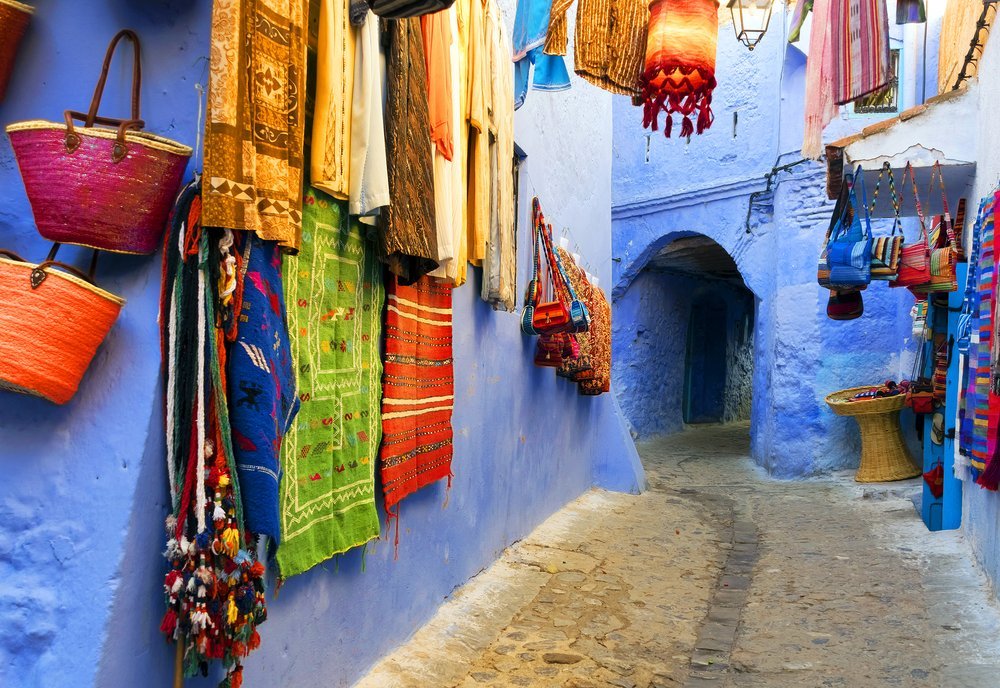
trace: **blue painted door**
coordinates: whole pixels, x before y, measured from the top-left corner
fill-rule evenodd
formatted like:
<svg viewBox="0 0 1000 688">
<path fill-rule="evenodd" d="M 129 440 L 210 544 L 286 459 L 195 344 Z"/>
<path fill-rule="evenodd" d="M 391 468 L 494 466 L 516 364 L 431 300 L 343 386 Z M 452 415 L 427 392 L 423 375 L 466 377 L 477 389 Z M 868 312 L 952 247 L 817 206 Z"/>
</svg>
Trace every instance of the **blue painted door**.
<svg viewBox="0 0 1000 688">
<path fill-rule="evenodd" d="M 689 424 L 716 423 L 724 420 L 727 367 L 727 306 L 723 299 L 713 294 L 694 301 L 688 327 L 687 358 L 685 375 L 684 422 Z"/>
</svg>

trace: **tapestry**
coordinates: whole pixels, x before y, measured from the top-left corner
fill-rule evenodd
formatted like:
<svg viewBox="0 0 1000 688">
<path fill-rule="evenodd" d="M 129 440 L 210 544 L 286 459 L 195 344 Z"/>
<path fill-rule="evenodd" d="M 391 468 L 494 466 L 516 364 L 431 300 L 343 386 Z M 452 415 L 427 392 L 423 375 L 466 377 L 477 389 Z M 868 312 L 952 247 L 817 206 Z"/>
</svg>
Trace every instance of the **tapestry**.
<svg viewBox="0 0 1000 688">
<path fill-rule="evenodd" d="M 887 0 L 831 0 L 831 38 L 832 42 L 834 101 L 838 104 L 844 104 L 885 87 L 893 77 L 890 57 Z"/>
<path fill-rule="evenodd" d="M 278 241 L 283 247 L 297 248 L 301 221 L 301 209 L 306 48 L 304 29 L 306 0 L 215 0 L 213 7 L 207 118 L 205 137 L 203 224 L 209 226 L 255 231 L 261 239 Z"/>
<path fill-rule="evenodd" d="M 231 249 L 240 255 L 238 283 L 242 283 L 236 307 L 235 340 L 228 348 L 228 370 L 227 383 L 233 443 L 247 525 L 252 532 L 279 540 L 279 510 L 280 446 L 299 407 L 290 352 L 281 273 L 281 250 L 275 242 L 265 242 L 252 234 L 240 233 Z M 235 255 L 228 259 L 231 265 L 238 263 Z"/>
<path fill-rule="evenodd" d="M 282 540 L 276 556 L 282 578 L 299 574 L 335 555 L 368 542 L 379 536 L 379 521 L 375 505 L 375 465 L 381 432 L 380 399 L 382 366 L 380 359 L 381 313 L 384 301 L 381 267 L 361 225 L 348 219 L 346 204 L 311 188 L 304 198 L 302 242 L 298 256 L 285 258 L 284 272 L 290 336 L 301 408 L 282 446 L 281 528 Z"/>
<path fill-rule="evenodd" d="M 454 380 L 452 350 L 452 286 L 426 277 L 412 286 L 403 286 L 393 277 L 389 282 L 386 324 L 385 369 L 383 384 L 381 474 L 387 510 L 391 516 L 397 513 L 393 509 L 404 497 L 437 480 L 451 477 L 453 431 L 451 421 L 454 402 Z"/>
</svg>

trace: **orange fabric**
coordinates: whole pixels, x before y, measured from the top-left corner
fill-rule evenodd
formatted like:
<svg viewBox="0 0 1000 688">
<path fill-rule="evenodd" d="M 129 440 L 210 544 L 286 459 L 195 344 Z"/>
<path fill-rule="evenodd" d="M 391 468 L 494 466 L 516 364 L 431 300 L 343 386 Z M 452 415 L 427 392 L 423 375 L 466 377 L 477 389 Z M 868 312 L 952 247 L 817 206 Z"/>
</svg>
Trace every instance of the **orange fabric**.
<svg viewBox="0 0 1000 688">
<path fill-rule="evenodd" d="M 453 130 L 456 125 L 453 121 L 452 102 L 451 51 L 451 36 L 448 9 L 420 17 L 423 40 L 427 77 L 431 139 L 441 154 L 450 162 L 453 157 Z"/>
<path fill-rule="evenodd" d="M 57 268 L 47 268 L 48 277 L 34 290 L 30 285 L 30 274 L 36 265 L 0 258 L 0 346 L 0 389 L 41 396 L 57 404 L 65 404 L 73 397 L 84 374 L 100 345 L 118 317 L 123 301 L 76 278 L 65 277 Z"/>
</svg>

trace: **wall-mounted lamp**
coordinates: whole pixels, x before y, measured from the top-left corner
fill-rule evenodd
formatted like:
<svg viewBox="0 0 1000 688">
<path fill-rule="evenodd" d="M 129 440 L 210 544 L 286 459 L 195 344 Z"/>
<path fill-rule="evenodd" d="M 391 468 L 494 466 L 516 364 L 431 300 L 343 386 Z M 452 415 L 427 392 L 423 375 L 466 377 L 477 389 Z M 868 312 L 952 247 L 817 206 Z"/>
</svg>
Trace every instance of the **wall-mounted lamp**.
<svg viewBox="0 0 1000 688">
<path fill-rule="evenodd" d="M 728 5 L 732 18 L 737 40 L 744 44 L 751 52 L 763 37 L 768 28 L 772 13 L 774 0 L 729 0 Z"/>
</svg>

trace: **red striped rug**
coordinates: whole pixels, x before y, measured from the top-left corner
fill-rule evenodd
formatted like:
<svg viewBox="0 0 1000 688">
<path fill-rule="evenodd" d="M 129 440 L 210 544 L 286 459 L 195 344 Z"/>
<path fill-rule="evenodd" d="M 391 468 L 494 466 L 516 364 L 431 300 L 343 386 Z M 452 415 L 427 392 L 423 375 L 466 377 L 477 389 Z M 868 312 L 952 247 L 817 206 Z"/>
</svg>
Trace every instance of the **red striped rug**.
<svg viewBox="0 0 1000 688">
<path fill-rule="evenodd" d="M 408 495 L 435 481 L 451 476 L 453 434 L 451 420 L 454 402 L 454 380 L 452 354 L 452 287 L 426 276 L 411 286 L 401 286 L 392 276 L 387 290 L 386 344 L 383 383 L 381 473 L 387 511 L 393 516 L 393 507 Z"/>
</svg>

